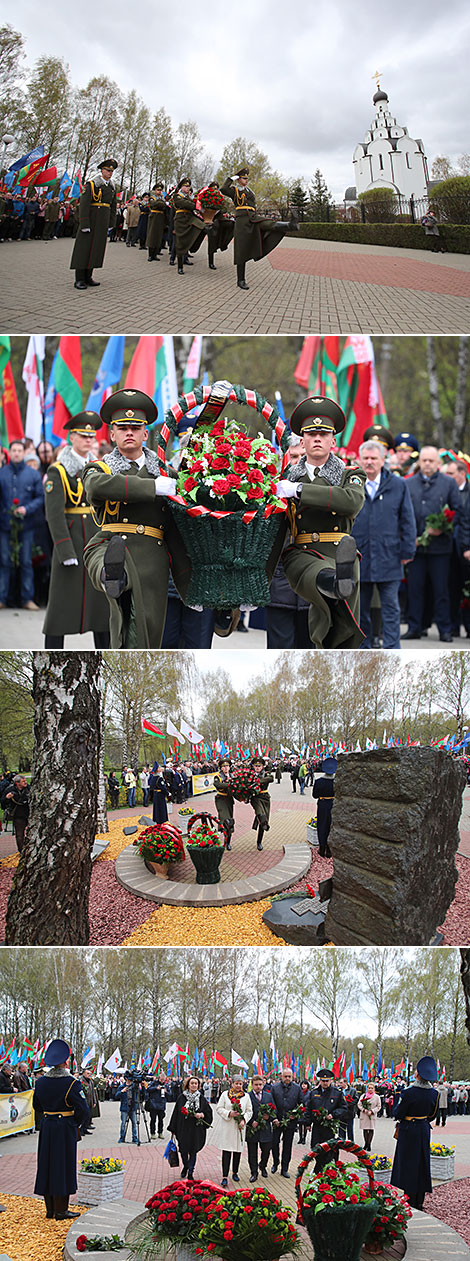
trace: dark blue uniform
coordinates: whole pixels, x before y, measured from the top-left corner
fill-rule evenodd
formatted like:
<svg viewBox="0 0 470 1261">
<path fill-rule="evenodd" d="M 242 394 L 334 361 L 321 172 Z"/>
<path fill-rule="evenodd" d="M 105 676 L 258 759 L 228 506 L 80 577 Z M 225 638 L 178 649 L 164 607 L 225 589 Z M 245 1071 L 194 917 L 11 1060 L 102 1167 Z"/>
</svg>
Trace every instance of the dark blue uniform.
<svg viewBox="0 0 470 1261">
<path fill-rule="evenodd" d="M 43 1113 L 39 1136 L 37 1172 L 34 1193 L 45 1197 L 48 1217 L 67 1210 L 68 1197 L 77 1190 L 77 1146 L 79 1126 L 87 1127 L 90 1119 L 90 1110 L 86 1101 L 81 1084 L 68 1074 L 57 1076 L 43 1076 L 36 1081 L 32 1107 L 40 1107 Z"/>
<path fill-rule="evenodd" d="M 434 1088 L 413 1085 L 404 1091 L 401 1099 L 393 1110 L 393 1115 L 400 1122 L 396 1149 L 391 1176 L 392 1185 L 399 1187 L 408 1195 L 411 1206 L 418 1209 L 422 1208 L 425 1193 L 432 1191 L 430 1164 L 430 1122 L 437 1115 L 438 1093 Z"/>
<path fill-rule="evenodd" d="M 315 781 L 312 791 L 312 796 L 318 801 L 317 814 L 317 831 L 319 846 L 319 852 L 320 856 L 330 856 L 328 841 L 331 826 L 332 808 L 335 793 L 334 782 L 332 778 L 323 777 Z"/>
<path fill-rule="evenodd" d="M 168 821 L 168 814 L 166 802 L 170 795 L 170 791 L 161 772 L 156 773 L 155 765 L 149 776 L 149 788 L 153 790 L 153 810 L 152 815 L 154 823 L 162 823 Z"/>
</svg>

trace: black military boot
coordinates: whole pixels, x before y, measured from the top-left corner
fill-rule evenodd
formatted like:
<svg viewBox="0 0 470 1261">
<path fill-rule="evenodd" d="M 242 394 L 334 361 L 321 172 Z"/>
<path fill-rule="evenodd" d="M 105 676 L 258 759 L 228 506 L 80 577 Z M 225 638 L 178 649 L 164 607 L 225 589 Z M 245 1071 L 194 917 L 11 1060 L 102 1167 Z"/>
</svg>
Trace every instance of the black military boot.
<svg viewBox="0 0 470 1261">
<path fill-rule="evenodd" d="M 226 839 L 225 847 L 227 851 L 231 851 L 231 839 L 234 829 L 234 820 L 228 820 L 223 823 Z"/>
<path fill-rule="evenodd" d="M 241 289 L 248 290 L 249 288 L 245 281 L 245 263 L 237 264 L 237 284 Z"/>
<path fill-rule="evenodd" d="M 117 599 L 124 590 L 126 585 L 125 560 L 125 540 L 117 534 L 109 541 L 104 557 L 104 563 L 101 575 L 102 584 L 107 595 L 111 598 Z"/>
<path fill-rule="evenodd" d="M 316 584 L 318 591 L 328 599 L 341 599 L 345 600 L 351 597 L 355 589 L 354 566 L 357 554 L 356 542 L 352 536 L 345 535 L 338 545 L 336 552 L 336 569 L 325 568 L 317 574 Z"/>
</svg>

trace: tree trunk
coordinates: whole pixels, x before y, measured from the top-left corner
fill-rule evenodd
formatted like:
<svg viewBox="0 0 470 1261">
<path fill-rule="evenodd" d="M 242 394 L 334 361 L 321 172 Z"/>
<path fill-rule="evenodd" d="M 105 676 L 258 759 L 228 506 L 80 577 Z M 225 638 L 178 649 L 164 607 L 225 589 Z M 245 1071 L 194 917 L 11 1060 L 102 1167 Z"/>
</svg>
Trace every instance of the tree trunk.
<svg viewBox="0 0 470 1261">
<path fill-rule="evenodd" d="M 99 680 L 102 655 L 97 651 L 80 653 L 36 652 L 33 656 L 33 683 L 35 752 L 33 760 L 30 819 L 26 842 L 8 901 L 5 944 L 34 945 L 87 945 L 89 938 L 88 906 L 91 874 L 91 853 L 96 831 L 96 801 L 99 770 L 100 722 L 100 699 Z"/>
<path fill-rule="evenodd" d="M 435 428 L 435 433 L 436 445 L 443 447 L 445 446 L 443 431 L 442 417 L 439 400 L 439 388 L 437 364 L 435 349 L 435 341 L 434 337 L 430 336 L 426 338 L 426 353 L 429 383 L 429 388 L 431 407 L 431 412 Z"/>
<path fill-rule="evenodd" d="M 458 451 L 463 447 L 467 408 L 466 401 L 469 358 L 469 336 L 463 336 L 459 338 L 458 352 L 457 381 L 454 420 L 451 442 L 454 450 Z"/>
<path fill-rule="evenodd" d="M 97 817 L 96 824 L 97 832 L 106 834 L 109 830 L 107 811 L 105 770 L 104 765 L 104 726 L 106 694 L 107 689 L 105 685 L 100 695 L 100 716 L 99 739 L 99 770 L 97 804 Z"/>
</svg>

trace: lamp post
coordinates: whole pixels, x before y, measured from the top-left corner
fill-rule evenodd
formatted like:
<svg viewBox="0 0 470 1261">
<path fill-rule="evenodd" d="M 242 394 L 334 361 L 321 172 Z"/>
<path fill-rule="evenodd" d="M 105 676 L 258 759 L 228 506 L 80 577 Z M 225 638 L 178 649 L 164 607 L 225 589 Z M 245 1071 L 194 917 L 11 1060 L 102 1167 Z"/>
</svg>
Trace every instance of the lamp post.
<svg viewBox="0 0 470 1261">
<path fill-rule="evenodd" d="M 362 1052 L 364 1044 L 362 1042 L 357 1044 L 359 1055 L 359 1077 L 361 1077 L 362 1069 Z"/>
</svg>

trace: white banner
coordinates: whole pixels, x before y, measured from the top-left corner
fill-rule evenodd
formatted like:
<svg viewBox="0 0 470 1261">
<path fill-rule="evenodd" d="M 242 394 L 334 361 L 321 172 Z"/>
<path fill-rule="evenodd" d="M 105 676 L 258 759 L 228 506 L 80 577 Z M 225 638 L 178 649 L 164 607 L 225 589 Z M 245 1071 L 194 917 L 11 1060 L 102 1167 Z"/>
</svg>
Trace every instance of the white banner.
<svg viewBox="0 0 470 1261">
<path fill-rule="evenodd" d="M 0 1138 L 16 1133 L 34 1129 L 35 1123 L 32 1102 L 34 1093 L 32 1089 L 27 1091 L 8 1094 L 0 1094 Z"/>
</svg>

